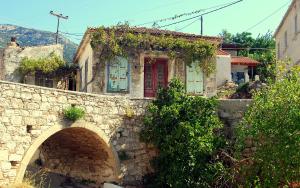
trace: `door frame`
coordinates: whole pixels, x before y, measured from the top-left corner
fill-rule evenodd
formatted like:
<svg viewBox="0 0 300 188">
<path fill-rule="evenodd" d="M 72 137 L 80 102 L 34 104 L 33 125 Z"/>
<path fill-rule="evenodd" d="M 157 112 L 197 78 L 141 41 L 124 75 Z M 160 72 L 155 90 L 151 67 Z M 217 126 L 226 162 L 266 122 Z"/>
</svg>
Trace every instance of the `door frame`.
<svg viewBox="0 0 300 188">
<path fill-rule="evenodd" d="M 154 57 L 145 56 L 144 59 L 144 76 L 143 80 L 144 86 L 143 93 L 144 97 L 155 97 L 158 85 L 157 74 L 157 65 L 160 64 L 164 64 L 164 87 L 166 87 L 168 83 L 169 60 L 168 58 Z M 145 75 L 145 71 L 146 63 L 150 61 L 156 61 L 152 63 L 151 62 L 152 80 L 152 92 L 146 93 L 145 86 L 146 85 L 145 80 L 146 82 Z"/>
</svg>

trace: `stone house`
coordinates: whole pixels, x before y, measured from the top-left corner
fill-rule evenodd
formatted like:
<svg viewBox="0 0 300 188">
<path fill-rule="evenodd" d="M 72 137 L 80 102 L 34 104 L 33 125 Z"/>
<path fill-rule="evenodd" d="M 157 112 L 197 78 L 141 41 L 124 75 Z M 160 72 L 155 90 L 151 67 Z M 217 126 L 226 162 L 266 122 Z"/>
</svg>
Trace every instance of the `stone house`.
<svg viewBox="0 0 300 188">
<path fill-rule="evenodd" d="M 204 74 L 200 67 L 194 64 L 190 65 L 175 58 L 170 58 L 166 52 L 160 51 L 151 52 L 146 50 L 139 51 L 138 53 L 132 53 L 128 58 L 116 57 L 118 63 L 114 62 L 101 62 L 99 55 L 99 51 L 92 48 L 91 43 L 91 38 L 96 29 L 90 28 L 85 32 L 85 34 L 74 57 L 74 63 L 79 64 L 79 69 L 77 78 L 77 89 L 84 92 L 102 94 L 119 94 L 135 98 L 154 97 L 157 89 L 158 85 L 166 86 L 169 81 L 173 78 L 176 77 L 185 83 L 187 93 L 194 95 L 214 96 L 216 94 L 217 84 L 217 77 L 216 73 L 208 75 Z M 221 38 L 215 37 L 204 36 L 164 30 L 134 27 L 133 30 L 136 34 L 147 34 L 155 36 L 169 36 L 181 38 L 192 41 L 203 40 L 219 45 L 221 41 Z M 229 70 L 226 78 L 220 76 L 220 82 L 230 79 L 230 73 Z M 224 57 L 221 56 L 216 60 L 224 63 Z M 225 66 L 231 66 L 227 62 L 225 57 Z"/>
<path fill-rule="evenodd" d="M 275 32 L 274 36 L 276 41 L 276 51 L 277 57 L 280 61 L 281 60 L 288 58 L 295 64 L 299 64 L 300 62 L 299 48 L 300 44 L 300 35 L 299 37 L 300 29 L 299 24 L 300 24 L 299 20 L 300 10 L 300 0 L 293 0 L 283 18 L 276 31 Z"/>
<path fill-rule="evenodd" d="M 22 75 L 19 71 L 20 64 L 22 59 L 26 57 L 29 58 L 35 59 L 48 57 L 52 52 L 61 58 L 63 58 L 63 46 L 59 44 L 55 45 L 51 45 L 28 47 L 22 47 L 17 43 L 16 38 L 12 37 L 10 43 L 8 43 L 6 48 L 0 48 L 0 79 L 3 80 L 12 82 L 23 83 L 40 86 L 54 88 L 75 90 L 75 85 L 73 80 L 73 83 L 70 75 L 74 75 L 75 70 L 65 69 L 68 71 L 63 71 L 64 68 L 60 69 L 55 72 L 47 74 L 44 74 L 40 72 L 36 72 L 35 74 Z"/>
</svg>

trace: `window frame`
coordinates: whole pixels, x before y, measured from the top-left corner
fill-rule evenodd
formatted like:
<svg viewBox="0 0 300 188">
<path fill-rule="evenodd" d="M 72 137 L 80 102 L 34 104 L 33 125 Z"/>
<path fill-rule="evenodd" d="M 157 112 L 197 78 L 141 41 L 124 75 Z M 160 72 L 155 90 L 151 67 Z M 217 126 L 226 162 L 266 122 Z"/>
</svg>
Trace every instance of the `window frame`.
<svg viewBox="0 0 300 188">
<path fill-rule="evenodd" d="M 126 74 L 127 78 L 127 89 L 125 90 L 120 90 L 120 89 L 116 91 L 110 89 L 112 88 L 109 87 L 110 75 L 111 63 L 113 62 L 107 62 L 106 65 L 106 70 L 107 74 L 106 79 L 106 92 L 109 93 L 117 93 L 126 94 L 130 93 L 130 81 L 131 75 L 131 71 L 130 67 L 131 68 L 128 58 L 122 57 L 117 57 L 118 60 L 118 58 L 125 59 L 127 63 L 127 70 Z M 120 65 L 121 64 L 117 65 L 120 66 Z"/>
</svg>

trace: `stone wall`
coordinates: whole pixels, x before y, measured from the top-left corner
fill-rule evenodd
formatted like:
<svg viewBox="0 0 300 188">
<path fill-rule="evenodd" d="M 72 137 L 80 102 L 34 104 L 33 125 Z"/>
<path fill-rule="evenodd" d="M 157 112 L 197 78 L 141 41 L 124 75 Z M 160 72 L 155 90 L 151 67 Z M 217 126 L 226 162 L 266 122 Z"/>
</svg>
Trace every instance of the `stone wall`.
<svg viewBox="0 0 300 188">
<path fill-rule="evenodd" d="M 3 80 L 4 78 L 4 64 L 3 66 L 4 61 L 3 63 L 4 57 L 4 48 L 0 48 L 0 80 Z"/>
<path fill-rule="evenodd" d="M 151 172 L 149 161 L 155 154 L 155 151 L 139 141 L 139 133 L 142 123 L 141 117 L 148 102 L 144 100 L 131 100 L 125 97 L 97 95 L 66 91 L 38 87 L 13 83 L 0 82 L 0 181 L 0 185 L 22 180 L 23 175 L 26 168 L 34 154 L 38 149 L 42 149 L 44 165 L 54 172 L 72 176 L 79 178 L 103 181 L 116 181 L 120 182 L 124 185 L 133 185 L 140 181 L 144 174 Z M 85 110 L 86 115 L 83 120 L 73 123 L 65 120 L 62 111 L 71 105 L 75 105 Z M 127 116 L 128 110 L 132 110 L 135 115 L 131 118 Z M 90 156 L 96 154 L 96 159 Z M 73 162 L 72 166 L 69 162 Z"/>
<path fill-rule="evenodd" d="M 53 172 L 81 179 L 95 180 L 99 183 L 106 181 L 116 181 L 123 185 L 136 185 L 140 183 L 144 175 L 152 171 L 150 164 L 150 160 L 156 153 L 154 149 L 139 141 L 139 134 L 142 124 L 142 118 L 149 100 L 135 100 L 122 96 L 99 95 L 67 91 L 0 81 L 0 185 L 21 181 L 28 165 L 41 158 L 42 166 Z M 234 126 L 240 121 L 251 100 L 221 100 L 218 113 L 225 126 L 227 137 L 232 139 Z M 85 109 L 86 115 L 83 119 L 74 123 L 66 120 L 63 114 L 63 110 L 72 105 Z M 133 113 L 133 117 L 128 116 Z"/>
<path fill-rule="evenodd" d="M 58 56 L 63 57 L 63 46 L 61 45 L 47 45 L 49 46 L 44 46 L 26 47 L 22 48 L 18 46 L 8 46 L 8 47 L 4 49 L 3 66 L 3 71 L 4 69 L 3 76 L 4 80 L 9 81 L 16 82 L 20 82 L 21 80 L 21 76 L 17 70 L 20 64 L 20 62 L 24 57 L 35 58 L 35 59 L 49 56 L 49 54 L 53 52 L 57 54 Z"/>
<path fill-rule="evenodd" d="M 247 109 L 252 102 L 252 100 L 250 99 L 232 99 L 228 100 L 219 100 L 218 114 L 220 118 L 224 125 L 225 132 L 225 136 L 229 139 L 234 139 L 234 129 L 236 126 L 242 119 Z"/>
</svg>

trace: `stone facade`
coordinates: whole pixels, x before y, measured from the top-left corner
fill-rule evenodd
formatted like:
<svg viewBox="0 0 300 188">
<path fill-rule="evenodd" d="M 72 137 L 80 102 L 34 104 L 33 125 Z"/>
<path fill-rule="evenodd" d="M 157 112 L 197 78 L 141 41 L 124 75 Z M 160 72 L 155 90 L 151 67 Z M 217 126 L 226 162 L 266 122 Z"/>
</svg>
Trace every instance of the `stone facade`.
<svg viewBox="0 0 300 188">
<path fill-rule="evenodd" d="M 77 79 L 77 87 L 78 91 L 82 91 L 90 93 L 101 94 L 105 94 L 116 95 L 116 94 L 128 96 L 132 98 L 144 99 L 144 72 L 145 58 L 163 59 L 167 60 L 168 77 L 167 80 L 169 81 L 173 78 L 179 78 L 183 83 L 187 83 L 186 63 L 180 59 L 172 59 L 168 56 L 166 52 L 161 52 L 157 51 L 155 52 L 141 51 L 137 53 L 132 54 L 127 58 L 129 66 L 130 75 L 129 82 L 129 91 L 125 93 L 112 93 L 107 92 L 108 78 L 108 73 L 107 62 L 100 62 L 99 55 L 100 57 L 100 49 L 93 49 L 90 44 L 90 36 L 85 36 L 82 41 L 77 53 L 75 56 L 75 61 L 79 66 L 81 71 L 78 72 Z M 204 74 L 203 83 L 203 95 L 208 97 L 215 96 L 217 89 L 217 84 L 216 73 L 214 73 L 208 76 Z"/>
<path fill-rule="evenodd" d="M 19 72 L 18 73 L 18 68 L 22 59 L 26 57 L 30 58 L 34 58 L 36 59 L 46 57 L 50 55 L 50 53 L 54 52 L 56 54 L 61 57 L 63 57 L 63 46 L 61 45 L 35 46 L 37 47 L 20 47 L 16 45 L 8 45 L 3 51 L 2 67 L 0 75 L 2 75 L 2 79 L 8 81 L 21 83 L 21 76 Z M 32 78 L 27 80 L 27 83 L 32 84 L 34 84 L 34 78 Z M 0 56 L 1 54 L 1 49 L 0 51 Z M 0 64 L 1 62 L 1 57 L 0 59 Z"/>
<path fill-rule="evenodd" d="M 124 185 L 134 185 L 141 180 L 144 174 L 151 172 L 149 161 L 155 155 L 155 151 L 139 141 L 139 133 L 142 124 L 141 117 L 148 102 L 144 100 L 131 100 L 125 97 L 96 95 L 44 88 L 34 86 L 12 83 L 0 82 L 0 181 L 0 185 L 21 181 L 27 168 L 38 149 L 44 165 L 44 166 L 54 172 L 73 177 L 97 181 L 99 183 L 106 181 L 112 181 L 119 182 Z M 77 122 L 72 123 L 64 119 L 62 111 L 71 105 L 75 105 L 84 109 L 86 113 L 85 118 Z M 128 111 L 132 111 L 135 117 L 127 117 Z"/>
<path fill-rule="evenodd" d="M 100 184 L 104 182 L 117 182 L 123 185 L 137 186 L 141 182 L 143 175 L 152 172 L 150 161 L 156 154 L 155 149 L 139 141 L 139 134 L 142 124 L 142 118 L 149 100 L 131 99 L 125 96 L 115 96 L 99 95 L 52 89 L 8 82 L 0 81 L 0 185 L 22 181 L 26 168 L 39 159 L 42 166 L 52 172 L 80 179 L 86 179 L 94 181 Z M 225 129 L 228 139 L 233 137 L 233 128 L 241 119 L 251 100 L 221 100 L 218 113 L 221 119 L 225 124 Z M 64 118 L 63 110 L 72 105 L 78 106 L 86 111 L 84 119 L 72 123 Z"/>
<path fill-rule="evenodd" d="M 247 109 L 252 102 L 252 100 L 250 99 L 232 99 L 228 100 L 219 100 L 218 114 L 220 118 L 224 125 L 225 133 L 226 138 L 230 140 L 234 140 L 234 130 L 235 128 L 242 119 Z"/>
<path fill-rule="evenodd" d="M 4 48 L 0 48 L 0 80 L 3 80 L 4 78 L 3 72 L 4 68 L 4 61 L 3 63 L 4 59 Z"/>
<path fill-rule="evenodd" d="M 281 60 L 289 59 L 291 60 L 293 64 L 298 64 L 299 66 L 300 60 L 299 50 L 300 42 L 300 25 L 299 27 L 300 21 L 300 0 L 292 0 L 292 1 L 280 24 L 275 32 L 274 37 L 276 41 L 276 50 L 277 58 Z"/>
</svg>

